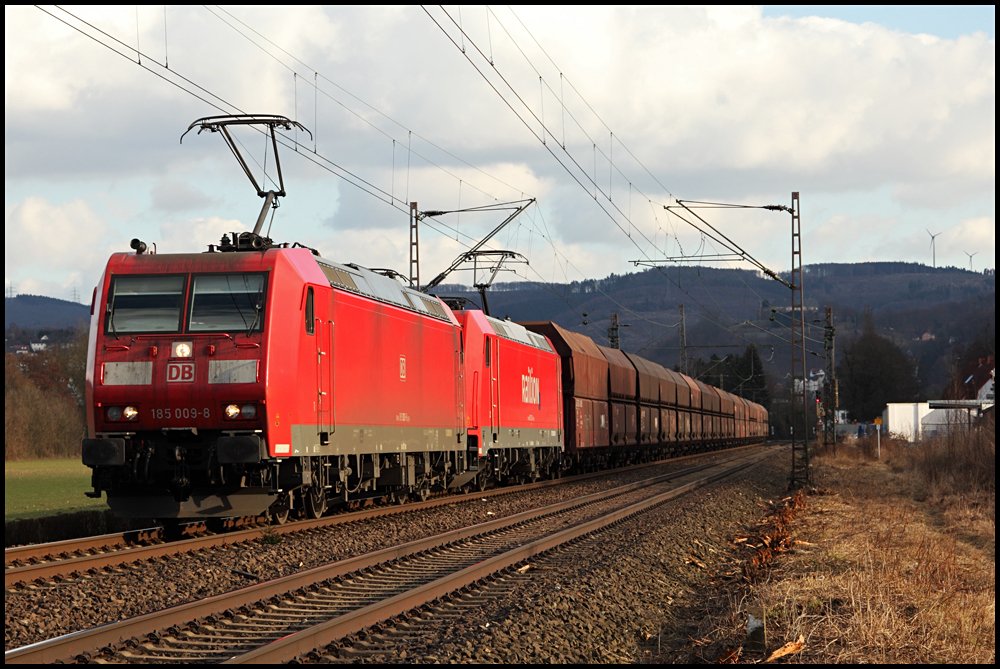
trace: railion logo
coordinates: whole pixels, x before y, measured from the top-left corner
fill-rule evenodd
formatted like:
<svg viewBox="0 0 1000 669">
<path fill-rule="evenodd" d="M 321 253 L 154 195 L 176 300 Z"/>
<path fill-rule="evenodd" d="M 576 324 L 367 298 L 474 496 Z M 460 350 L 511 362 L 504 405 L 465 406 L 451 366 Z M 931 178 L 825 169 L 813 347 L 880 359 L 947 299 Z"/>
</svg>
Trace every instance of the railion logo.
<svg viewBox="0 0 1000 669">
<path fill-rule="evenodd" d="M 167 382 L 181 382 L 190 383 L 194 381 L 195 373 L 195 363 L 192 361 L 172 361 L 167 363 Z"/>
<path fill-rule="evenodd" d="M 528 368 L 527 374 L 523 374 L 521 382 L 522 386 L 522 402 L 529 405 L 540 406 L 540 380 L 533 376 L 533 368 Z"/>
</svg>

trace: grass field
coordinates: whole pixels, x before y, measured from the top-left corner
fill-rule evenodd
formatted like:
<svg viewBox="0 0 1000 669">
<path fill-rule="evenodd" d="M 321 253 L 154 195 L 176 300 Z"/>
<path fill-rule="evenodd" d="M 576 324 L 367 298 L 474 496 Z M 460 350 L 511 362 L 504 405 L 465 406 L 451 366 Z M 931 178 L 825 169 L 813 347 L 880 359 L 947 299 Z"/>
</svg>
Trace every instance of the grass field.
<svg viewBox="0 0 1000 669">
<path fill-rule="evenodd" d="M 869 438 L 855 445 L 816 451 L 811 463 L 814 489 L 793 499 L 789 515 L 753 528 L 733 540 L 746 562 L 736 562 L 719 576 L 717 589 L 696 614 L 697 629 L 676 655 L 710 658 L 710 663 L 760 663 L 785 653 L 779 663 L 826 664 L 995 664 L 996 634 L 995 593 L 995 427 L 991 423 L 970 435 L 960 432 L 916 444 L 882 439 L 880 449 Z M 767 644 L 763 649 L 746 632 L 751 616 L 765 625 Z"/>
<path fill-rule="evenodd" d="M 78 458 L 5 462 L 5 521 L 33 518 L 85 510 L 107 510 L 106 499 L 90 499 L 84 493 L 92 489 L 90 484 L 91 470 L 82 464 Z"/>
</svg>

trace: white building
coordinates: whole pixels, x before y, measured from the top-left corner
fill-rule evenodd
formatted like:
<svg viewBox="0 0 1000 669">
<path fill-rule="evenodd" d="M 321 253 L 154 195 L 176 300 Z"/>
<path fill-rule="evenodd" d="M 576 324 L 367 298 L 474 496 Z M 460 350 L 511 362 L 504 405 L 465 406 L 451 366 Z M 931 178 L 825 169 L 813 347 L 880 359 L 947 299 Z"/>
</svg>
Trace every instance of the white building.
<svg viewBox="0 0 1000 669">
<path fill-rule="evenodd" d="M 809 370 L 808 377 L 805 381 L 805 391 L 809 394 L 823 391 L 826 378 L 826 374 L 825 370 L 820 369 L 818 370 Z M 793 382 L 794 393 L 798 394 L 802 392 L 803 384 L 803 380 L 799 378 L 795 378 Z"/>
<path fill-rule="evenodd" d="M 888 435 L 905 439 L 911 442 L 919 441 L 923 434 L 923 420 L 932 412 L 927 402 L 920 403 L 889 403 L 884 410 L 882 416 L 882 430 Z"/>
<path fill-rule="evenodd" d="M 919 403 L 889 403 L 884 410 L 882 417 L 882 429 L 885 434 L 913 442 L 957 429 L 967 429 L 974 424 L 986 409 L 993 406 L 993 399 L 989 400 L 935 400 Z"/>
</svg>

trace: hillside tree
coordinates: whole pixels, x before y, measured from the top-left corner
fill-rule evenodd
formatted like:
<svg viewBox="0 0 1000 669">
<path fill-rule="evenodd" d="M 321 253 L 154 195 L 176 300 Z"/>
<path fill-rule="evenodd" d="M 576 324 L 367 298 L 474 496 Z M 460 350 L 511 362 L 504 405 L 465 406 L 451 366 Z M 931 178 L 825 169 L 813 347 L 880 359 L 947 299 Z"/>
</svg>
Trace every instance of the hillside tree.
<svg viewBox="0 0 1000 669">
<path fill-rule="evenodd" d="M 83 329 L 67 344 L 51 346 L 46 350 L 29 354 L 5 354 L 5 460 L 31 459 L 46 457 L 70 457 L 78 454 L 86 429 L 84 407 L 87 331 Z"/>
<path fill-rule="evenodd" d="M 919 387 L 915 364 L 902 350 L 889 339 L 878 334 L 875 329 L 874 318 L 870 310 L 866 310 L 863 319 L 862 334 L 845 348 L 838 370 L 841 404 L 854 419 L 865 421 L 880 416 L 887 403 L 918 401 Z"/>
<path fill-rule="evenodd" d="M 691 361 L 689 372 L 692 377 L 713 385 L 733 394 L 738 395 L 766 407 L 770 406 L 770 392 L 768 380 L 763 364 L 754 344 L 749 344 L 742 354 L 720 357 L 714 353 L 708 361 L 699 358 Z"/>
</svg>

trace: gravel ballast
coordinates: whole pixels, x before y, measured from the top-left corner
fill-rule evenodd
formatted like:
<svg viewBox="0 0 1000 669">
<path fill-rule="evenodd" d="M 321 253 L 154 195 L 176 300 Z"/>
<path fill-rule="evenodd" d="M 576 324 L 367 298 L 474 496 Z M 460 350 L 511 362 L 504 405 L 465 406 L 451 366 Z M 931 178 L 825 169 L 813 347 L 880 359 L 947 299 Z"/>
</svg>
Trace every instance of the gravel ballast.
<svg viewBox="0 0 1000 669">
<path fill-rule="evenodd" d="M 426 637 L 419 648 L 409 643 L 389 657 L 372 656 L 372 662 L 633 662 L 648 659 L 658 640 L 685 626 L 676 617 L 687 602 L 712 596 L 708 574 L 734 558 L 733 537 L 760 520 L 770 502 L 787 494 L 788 460 L 780 450 L 763 463 L 741 474 L 739 478 L 718 483 L 668 504 L 586 542 L 585 559 L 570 551 L 564 560 L 557 553 L 508 587 L 511 594 L 495 598 L 440 638 Z M 450 505 L 412 517 L 387 517 L 303 534 L 275 543 L 257 541 L 136 564 L 64 581 L 16 586 L 5 592 L 5 646 L 8 650 L 48 638 L 210 596 L 334 560 L 519 511 L 541 503 L 534 492 L 467 505 Z"/>
</svg>

